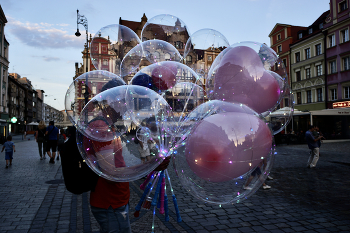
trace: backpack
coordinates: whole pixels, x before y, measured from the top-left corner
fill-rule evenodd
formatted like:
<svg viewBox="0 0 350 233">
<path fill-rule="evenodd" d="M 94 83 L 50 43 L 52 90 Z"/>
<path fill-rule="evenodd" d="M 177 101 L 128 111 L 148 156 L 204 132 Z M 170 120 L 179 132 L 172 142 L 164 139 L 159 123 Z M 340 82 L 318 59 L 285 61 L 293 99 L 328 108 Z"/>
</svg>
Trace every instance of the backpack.
<svg viewBox="0 0 350 233">
<path fill-rule="evenodd" d="M 61 163 L 65 186 L 68 191 L 74 194 L 81 194 L 90 191 L 94 191 L 96 185 L 99 177 L 95 172 L 93 172 L 85 162 L 81 156 L 77 146 L 75 133 L 75 127 L 71 127 L 69 135 L 70 135 L 68 141 L 64 143 L 64 145 L 60 154 L 61 156 Z"/>
<path fill-rule="evenodd" d="M 64 141 L 64 136 L 60 134 L 58 138 L 57 146 L 58 145 L 60 146 L 64 144 L 65 140 Z"/>
</svg>

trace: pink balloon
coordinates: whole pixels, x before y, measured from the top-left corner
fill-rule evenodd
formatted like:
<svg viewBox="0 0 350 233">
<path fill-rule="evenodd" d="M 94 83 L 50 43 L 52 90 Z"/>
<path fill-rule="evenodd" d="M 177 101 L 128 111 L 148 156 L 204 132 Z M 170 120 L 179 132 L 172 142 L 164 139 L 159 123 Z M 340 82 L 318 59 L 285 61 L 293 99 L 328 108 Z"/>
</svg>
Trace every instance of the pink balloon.
<svg viewBox="0 0 350 233">
<path fill-rule="evenodd" d="M 175 65 L 170 63 L 164 62 L 163 63 L 155 68 L 152 72 L 151 77 L 152 75 L 152 80 L 155 85 L 158 89 L 162 91 L 167 90 L 173 87 L 176 83 L 176 79 L 177 69 Z"/>
<path fill-rule="evenodd" d="M 240 46 L 233 48 L 226 53 L 222 59 L 217 70 L 215 77 L 213 93 L 213 98 L 230 102 L 239 102 L 245 104 L 259 113 L 264 112 L 275 107 L 279 100 L 280 96 L 280 89 L 278 81 L 265 69 L 258 54 L 252 49 L 246 46 Z"/>
<path fill-rule="evenodd" d="M 203 120 L 192 130 L 187 142 L 185 151 L 186 161 L 193 172 L 199 177 L 205 180 L 213 182 L 223 182 L 228 181 L 243 175 L 260 163 L 264 157 L 268 156 L 271 150 L 272 142 L 272 135 L 270 130 L 266 123 L 254 115 L 238 112 L 230 112 L 228 113 L 221 113 L 209 116 Z"/>
</svg>

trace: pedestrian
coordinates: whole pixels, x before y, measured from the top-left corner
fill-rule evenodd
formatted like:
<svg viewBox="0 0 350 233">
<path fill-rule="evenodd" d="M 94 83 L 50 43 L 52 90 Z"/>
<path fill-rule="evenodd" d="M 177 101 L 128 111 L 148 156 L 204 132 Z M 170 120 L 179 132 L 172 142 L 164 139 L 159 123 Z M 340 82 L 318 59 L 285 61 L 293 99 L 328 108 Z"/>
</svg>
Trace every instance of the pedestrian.
<svg viewBox="0 0 350 233">
<path fill-rule="evenodd" d="M 24 131 L 23 135 L 24 141 L 26 138 L 26 131 Z"/>
<path fill-rule="evenodd" d="M 58 128 L 54 126 L 54 121 L 50 121 L 49 124 L 49 125 L 46 129 L 45 136 L 46 134 L 47 140 L 47 145 L 46 149 L 47 153 L 50 158 L 49 164 L 50 163 L 55 164 L 55 159 L 57 147 L 57 142 L 59 134 L 59 132 Z M 51 155 L 50 149 L 52 150 L 52 154 Z"/>
<path fill-rule="evenodd" d="M 11 135 L 7 136 L 7 140 L 4 144 L 1 152 L 3 152 L 5 148 L 5 152 L 6 168 L 7 168 L 12 165 L 13 153 L 14 151 L 15 153 L 15 146 L 13 141 L 12 143 L 12 137 Z"/>
<path fill-rule="evenodd" d="M 313 130 L 314 132 L 315 128 L 312 124 L 311 126 L 310 124 L 309 129 L 305 134 L 305 138 L 308 145 L 308 147 L 311 151 L 311 153 L 308 160 L 307 165 L 308 168 L 315 168 L 319 158 L 319 148 L 318 141 L 325 137 L 321 136 L 319 136 L 315 138 L 313 135 Z"/>
<path fill-rule="evenodd" d="M 63 148 L 65 140 L 66 140 L 66 135 L 64 134 L 62 128 L 61 130 L 60 128 L 59 133 L 57 144 L 57 160 L 59 160 L 59 156 Z"/>
<path fill-rule="evenodd" d="M 263 181 L 263 189 L 269 189 L 272 187 L 268 185 L 261 179 L 260 178 L 262 173 L 261 171 L 261 167 L 264 163 L 264 160 L 260 162 L 258 166 L 254 169 L 247 181 L 243 187 L 246 190 L 250 190 L 253 188 L 249 186 L 249 185 L 255 176 L 259 176 L 258 177 L 261 181 L 262 183 Z"/>
<path fill-rule="evenodd" d="M 45 159 L 46 159 L 45 154 L 46 156 L 46 148 L 47 144 L 45 134 L 46 130 L 46 126 L 44 121 L 42 119 L 39 123 L 38 128 L 35 135 L 36 142 L 38 143 L 39 154 L 40 156 L 40 160 Z"/>
</svg>

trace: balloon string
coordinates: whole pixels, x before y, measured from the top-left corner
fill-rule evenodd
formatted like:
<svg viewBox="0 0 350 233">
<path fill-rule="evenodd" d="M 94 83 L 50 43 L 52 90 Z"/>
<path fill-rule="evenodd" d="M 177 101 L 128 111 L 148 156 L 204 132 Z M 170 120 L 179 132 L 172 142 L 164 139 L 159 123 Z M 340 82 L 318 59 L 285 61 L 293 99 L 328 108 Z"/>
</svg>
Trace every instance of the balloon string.
<svg viewBox="0 0 350 233">
<path fill-rule="evenodd" d="M 167 168 L 165 171 L 168 178 L 169 183 L 172 194 L 173 202 L 177 217 L 177 222 L 181 222 L 182 221 L 179 210 L 177 202 L 177 200 L 173 191 L 172 185 L 171 184 L 170 177 L 168 173 Z"/>
</svg>

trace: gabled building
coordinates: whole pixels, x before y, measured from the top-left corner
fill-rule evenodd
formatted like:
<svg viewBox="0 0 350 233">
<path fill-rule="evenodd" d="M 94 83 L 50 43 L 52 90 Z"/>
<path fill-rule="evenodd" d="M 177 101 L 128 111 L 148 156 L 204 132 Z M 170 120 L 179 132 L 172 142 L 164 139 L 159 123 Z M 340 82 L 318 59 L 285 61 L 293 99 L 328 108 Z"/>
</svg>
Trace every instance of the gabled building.
<svg viewBox="0 0 350 233">
<path fill-rule="evenodd" d="M 290 44 L 292 44 L 298 39 L 297 35 L 298 31 L 307 29 L 306 27 L 296 26 L 285 24 L 281 24 L 277 23 L 270 33 L 269 35 L 270 41 L 270 46 L 278 55 L 281 60 L 284 67 L 285 67 L 289 85 L 291 85 L 291 81 L 290 76 L 291 78 L 290 67 L 291 62 L 290 59 Z M 282 76 L 284 75 L 283 70 L 276 65 L 274 71 L 278 73 Z M 283 100 L 285 101 L 281 101 L 281 106 L 279 107 L 284 107 L 288 106 L 288 99 Z"/>
<path fill-rule="evenodd" d="M 295 108 L 301 111 L 321 110 L 325 108 L 325 93 L 326 89 L 325 84 L 325 64 L 324 35 L 322 31 L 324 26 L 325 20 L 329 15 L 329 11 L 326 11 L 310 26 L 303 30 L 299 30 L 297 34 L 297 39 L 294 43 L 290 45 L 290 53 L 291 63 L 290 67 L 291 81 L 291 86 L 294 93 L 295 101 Z"/>
</svg>

